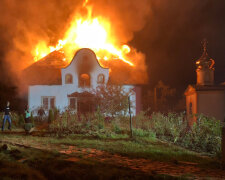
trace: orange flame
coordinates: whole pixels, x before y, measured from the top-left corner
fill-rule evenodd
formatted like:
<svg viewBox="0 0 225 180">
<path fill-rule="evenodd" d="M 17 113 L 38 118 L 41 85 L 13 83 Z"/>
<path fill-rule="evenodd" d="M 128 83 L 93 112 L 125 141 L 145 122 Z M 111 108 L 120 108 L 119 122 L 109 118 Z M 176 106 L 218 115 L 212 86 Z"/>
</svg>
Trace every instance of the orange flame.
<svg viewBox="0 0 225 180">
<path fill-rule="evenodd" d="M 113 36 L 112 29 L 110 21 L 105 18 L 101 17 L 92 17 L 92 7 L 87 5 L 89 0 L 84 0 L 83 7 L 87 9 L 88 13 L 87 18 L 77 18 L 77 14 L 71 22 L 69 27 L 65 33 L 64 38 L 58 41 L 58 44 L 55 46 L 48 46 L 46 41 L 41 41 L 35 46 L 35 50 L 32 53 L 34 57 L 34 61 L 38 61 L 40 59 L 44 57 L 51 52 L 56 50 L 60 50 L 64 52 L 66 59 L 63 60 L 71 61 L 75 51 L 81 48 L 89 48 L 93 50 L 96 54 L 99 60 L 104 60 L 106 61 L 115 59 L 119 59 L 133 67 L 134 63 L 130 60 L 128 60 L 128 55 L 132 49 L 127 45 L 119 45 L 118 37 Z"/>
</svg>

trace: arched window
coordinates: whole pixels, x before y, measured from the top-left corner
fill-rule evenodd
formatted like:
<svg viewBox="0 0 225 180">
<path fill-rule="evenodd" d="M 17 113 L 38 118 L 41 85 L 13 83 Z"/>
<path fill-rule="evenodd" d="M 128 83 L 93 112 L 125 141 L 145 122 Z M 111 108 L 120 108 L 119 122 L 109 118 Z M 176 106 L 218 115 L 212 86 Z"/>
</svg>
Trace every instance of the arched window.
<svg viewBox="0 0 225 180">
<path fill-rule="evenodd" d="M 66 74 L 65 79 L 65 84 L 72 84 L 73 82 L 73 76 L 70 74 Z"/>
<path fill-rule="evenodd" d="M 80 74 L 79 77 L 79 87 L 90 87 L 90 78 L 89 74 L 83 73 L 84 74 Z"/>
<path fill-rule="evenodd" d="M 104 84 L 105 80 L 105 78 L 103 74 L 99 74 L 97 79 L 97 83 L 100 84 Z"/>
</svg>

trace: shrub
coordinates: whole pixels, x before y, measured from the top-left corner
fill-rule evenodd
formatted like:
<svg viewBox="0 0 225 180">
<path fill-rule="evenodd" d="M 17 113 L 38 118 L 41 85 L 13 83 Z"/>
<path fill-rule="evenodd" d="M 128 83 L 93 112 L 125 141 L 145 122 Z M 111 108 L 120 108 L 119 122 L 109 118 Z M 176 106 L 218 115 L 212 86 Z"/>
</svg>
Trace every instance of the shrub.
<svg viewBox="0 0 225 180">
<path fill-rule="evenodd" d="M 133 130 L 133 134 L 134 136 L 143 137 L 150 137 L 155 138 L 156 136 L 156 134 L 154 132 L 141 129 L 138 129 L 134 128 Z"/>
<path fill-rule="evenodd" d="M 113 126 L 113 131 L 118 134 L 121 133 L 122 130 L 121 130 L 120 126 L 116 123 L 114 123 Z"/>
<path fill-rule="evenodd" d="M 19 117 L 19 122 L 18 123 L 21 128 L 24 124 L 25 123 L 24 116 L 21 114 Z"/>
<path fill-rule="evenodd" d="M 202 151 L 211 153 L 216 154 L 220 151 L 221 151 L 221 123 L 220 121 L 213 118 L 210 118 L 203 115 L 198 115 L 197 118 L 197 122 L 193 124 L 189 132 L 186 133 L 183 139 L 181 144 L 186 147 L 192 149 L 196 151 Z"/>
<path fill-rule="evenodd" d="M 59 113 L 59 110 L 56 108 L 53 109 L 54 118 L 58 117 Z"/>
<path fill-rule="evenodd" d="M 12 114 L 11 118 L 12 122 L 12 126 L 13 128 L 21 126 L 19 124 L 19 115 L 17 113 L 13 112 L 11 112 L 11 116 Z M 4 115 L 4 114 L 3 113 L 3 115 Z M 2 116 L 1 115 L 1 117 L 2 117 Z"/>
<path fill-rule="evenodd" d="M 166 115 L 159 113 L 153 113 L 151 117 L 148 117 L 143 111 L 142 113 L 133 118 L 133 135 L 139 137 L 156 137 L 163 140 L 169 141 L 176 144 L 196 151 L 203 152 L 207 152 L 211 153 L 216 154 L 220 152 L 221 140 L 221 126 L 220 121 L 214 120 L 216 119 L 206 117 L 202 115 L 198 116 L 198 121 L 191 128 L 188 126 L 188 122 L 184 114 L 180 114 L 170 113 Z M 51 117 L 51 110 L 49 113 L 49 118 L 51 123 L 49 126 L 49 131 L 58 136 L 64 136 L 70 134 L 82 134 L 94 136 L 100 138 L 116 138 L 124 136 L 125 134 L 127 138 L 130 132 L 129 121 L 129 117 L 121 115 L 110 119 L 106 124 L 104 120 L 104 116 L 98 108 L 97 112 L 79 116 L 68 111 L 55 118 Z"/>
<path fill-rule="evenodd" d="M 51 109 L 49 110 L 48 119 L 48 120 L 49 125 L 52 121 L 53 123 L 54 117 L 53 110 Z"/>
<path fill-rule="evenodd" d="M 142 111 L 134 117 L 132 118 L 133 124 L 134 127 L 136 128 L 140 128 L 145 130 L 149 130 L 151 128 L 150 123 L 150 119 L 146 114 L 144 111 Z"/>
<path fill-rule="evenodd" d="M 179 114 L 169 113 L 167 116 L 160 113 L 153 113 L 151 120 L 151 125 L 152 129 L 156 134 L 159 139 L 170 141 L 174 143 L 196 151 L 201 152 L 206 152 L 216 154 L 221 150 L 221 126 L 220 121 L 201 115 L 197 115 L 197 122 L 191 127 L 188 126 L 188 122 L 183 114 Z"/>
<path fill-rule="evenodd" d="M 97 110 L 95 114 L 94 112 L 94 117 L 91 118 L 97 119 L 96 120 L 98 123 L 98 128 L 100 129 L 104 129 L 105 124 L 104 123 L 104 117 L 100 110 L 99 106 Z M 89 119 L 91 119 L 90 117 Z"/>
<path fill-rule="evenodd" d="M 182 134 L 186 131 L 187 127 L 187 122 L 183 114 L 181 114 L 169 113 L 167 116 L 160 113 L 153 113 L 151 120 L 151 126 L 153 130 L 159 138 L 165 139 L 171 141 L 175 143 L 178 141 L 179 141 L 182 136 Z"/>
<path fill-rule="evenodd" d="M 34 126 L 35 125 L 34 120 L 33 114 L 31 112 L 31 118 L 30 116 L 31 122 L 33 125 Z"/>
</svg>

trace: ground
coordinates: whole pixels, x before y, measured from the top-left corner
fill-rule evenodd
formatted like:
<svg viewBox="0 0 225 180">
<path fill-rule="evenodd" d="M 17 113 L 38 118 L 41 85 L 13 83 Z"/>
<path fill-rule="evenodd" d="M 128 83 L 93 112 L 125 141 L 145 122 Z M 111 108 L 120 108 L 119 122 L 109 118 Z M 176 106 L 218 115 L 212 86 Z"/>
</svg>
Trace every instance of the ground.
<svg viewBox="0 0 225 180">
<path fill-rule="evenodd" d="M 91 179 L 179 179 L 225 179 L 225 172 L 221 169 L 219 160 L 211 157 L 190 151 L 156 139 L 148 139 L 139 137 L 131 138 L 126 137 L 116 138 L 98 138 L 86 135 L 71 135 L 59 138 L 53 137 L 50 134 L 42 132 L 35 132 L 31 135 L 27 135 L 22 131 L 7 131 L 0 134 L 1 143 L 0 160 L 0 173 L 2 178 L 8 179 L 12 178 L 27 179 Z"/>
</svg>

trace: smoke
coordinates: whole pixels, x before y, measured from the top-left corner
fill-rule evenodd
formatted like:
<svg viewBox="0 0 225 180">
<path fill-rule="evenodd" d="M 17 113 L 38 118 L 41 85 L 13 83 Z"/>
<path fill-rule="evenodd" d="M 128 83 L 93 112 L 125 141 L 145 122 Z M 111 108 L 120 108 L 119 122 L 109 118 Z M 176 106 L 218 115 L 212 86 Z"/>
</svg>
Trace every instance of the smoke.
<svg viewBox="0 0 225 180">
<path fill-rule="evenodd" d="M 11 80 L 15 80 L 15 84 L 22 80 L 15 78 L 24 68 L 33 63 L 32 51 L 35 45 L 42 40 L 49 43 L 49 45 L 55 45 L 59 39 L 63 37 L 65 31 L 71 19 L 76 12 L 84 13 L 82 8 L 83 0 L 78 0 L 74 1 L 68 0 L 37 0 L 33 1 L 27 0 L 0 0 L 0 26 L 1 32 L 0 37 L 1 47 L 0 51 L 2 51 L 1 61 L 6 65 L 7 69 L 5 74 L 11 74 Z M 150 12 L 150 5 L 148 0 L 122 0 L 118 1 L 112 0 L 104 1 L 106 0 L 89 0 L 88 5 L 93 6 L 93 15 L 99 15 L 107 17 L 113 24 L 113 31 L 120 39 L 120 43 L 127 43 L 134 38 L 134 32 L 139 31 L 143 28 L 146 22 L 146 18 Z M 138 63 L 140 66 L 140 71 L 146 71 L 144 58 L 141 58 Z M 144 57 L 143 53 L 135 52 L 136 56 L 140 53 L 140 57 Z M 5 82 L 6 77 L 0 80 Z"/>
<path fill-rule="evenodd" d="M 120 37 L 122 42 L 128 42 L 133 39 L 134 32 L 139 31 L 143 28 L 146 23 L 147 18 L 149 15 L 151 11 L 150 6 L 150 2 L 147 0 L 122 0 L 118 1 L 108 0 L 109 1 L 101 0 L 93 0 L 88 3 L 93 6 L 93 10 L 94 15 L 105 15 L 113 24 L 114 30 L 116 34 Z"/>
</svg>

